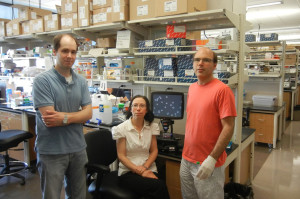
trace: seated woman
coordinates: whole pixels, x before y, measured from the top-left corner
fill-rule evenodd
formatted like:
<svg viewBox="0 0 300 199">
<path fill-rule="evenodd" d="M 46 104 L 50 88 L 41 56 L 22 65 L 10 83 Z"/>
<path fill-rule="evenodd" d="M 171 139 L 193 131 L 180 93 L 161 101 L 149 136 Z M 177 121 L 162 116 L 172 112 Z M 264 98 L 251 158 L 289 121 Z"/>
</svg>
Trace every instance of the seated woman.
<svg viewBox="0 0 300 199">
<path fill-rule="evenodd" d="M 149 101 L 145 96 L 137 95 L 132 99 L 126 116 L 127 120 L 118 126 L 112 128 L 113 137 L 117 142 L 117 150 L 119 161 L 120 161 L 118 174 L 120 178 L 121 185 L 133 191 L 139 195 L 147 198 L 160 199 L 169 199 L 168 191 L 165 182 L 157 178 L 157 168 L 155 162 L 158 152 L 156 137 L 160 132 L 158 124 L 153 122 L 154 116 L 150 109 L 150 105 Z"/>
</svg>

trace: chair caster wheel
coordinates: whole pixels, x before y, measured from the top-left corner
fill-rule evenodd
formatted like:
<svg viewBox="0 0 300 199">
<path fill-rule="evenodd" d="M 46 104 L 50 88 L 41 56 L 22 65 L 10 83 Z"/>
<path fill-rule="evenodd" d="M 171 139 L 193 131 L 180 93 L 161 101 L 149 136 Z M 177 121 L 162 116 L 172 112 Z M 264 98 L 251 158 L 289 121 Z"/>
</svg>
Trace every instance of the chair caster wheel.
<svg viewBox="0 0 300 199">
<path fill-rule="evenodd" d="M 268 144 L 269 149 L 273 149 L 273 144 Z"/>
<path fill-rule="evenodd" d="M 23 181 L 19 184 L 23 186 L 26 184 L 25 180 L 21 180 Z"/>
</svg>

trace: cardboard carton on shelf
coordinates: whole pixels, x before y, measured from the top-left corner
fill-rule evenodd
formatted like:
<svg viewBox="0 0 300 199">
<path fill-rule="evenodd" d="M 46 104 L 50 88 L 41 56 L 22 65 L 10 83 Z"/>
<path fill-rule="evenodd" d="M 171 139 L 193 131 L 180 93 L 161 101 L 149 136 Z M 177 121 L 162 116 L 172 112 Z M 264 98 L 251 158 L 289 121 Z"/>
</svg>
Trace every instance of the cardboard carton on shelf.
<svg viewBox="0 0 300 199">
<path fill-rule="evenodd" d="M 59 14 L 52 14 L 44 16 L 44 28 L 46 32 L 49 31 L 53 31 L 60 30 L 61 28 L 61 15 Z"/>
<path fill-rule="evenodd" d="M 77 13 L 70 13 L 68 14 L 62 14 L 61 17 L 61 29 L 67 29 L 74 28 L 78 27 L 78 22 Z"/>
<path fill-rule="evenodd" d="M 62 14 L 77 13 L 78 11 L 78 9 L 77 0 L 61 0 L 61 12 Z"/>
<path fill-rule="evenodd" d="M 44 32 L 44 22 L 43 18 L 39 18 L 41 19 L 30 20 L 30 32 L 33 33 L 39 33 Z"/>
<path fill-rule="evenodd" d="M 99 48 L 115 48 L 116 46 L 116 38 L 112 37 L 107 37 L 109 38 L 97 38 L 96 41 L 96 46 Z"/>
<path fill-rule="evenodd" d="M 183 0 L 179 1 L 161 0 L 155 0 L 156 9 L 155 10 L 155 16 L 165 16 L 172 15 L 189 13 L 194 12 L 203 11 L 207 10 L 207 1 L 205 0 Z"/>
<path fill-rule="evenodd" d="M 87 0 L 83 1 L 78 1 L 78 23 L 79 27 L 85 26 L 89 26 L 93 24 L 92 21 L 92 9 L 93 11 L 92 4 L 92 0 Z"/>
<path fill-rule="evenodd" d="M 130 20 L 135 20 L 151 18 L 155 17 L 155 13 L 156 5 L 155 7 L 156 0 L 131 0 L 130 3 Z"/>
<path fill-rule="evenodd" d="M 102 24 L 111 23 L 112 21 L 112 7 L 105 7 L 107 8 L 96 9 L 98 10 L 93 10 L 93 25 L 97 25 Z"/>
<path fill-rule="evenodd" d="M 285 65 L 295 65 L 296 63 L 297 55 L 295 54 L 286 54 L 285 57 Z"/>
<path fill-rule="evenodd" d="M 0 18 L 0 37 L 6 36 L 6 26 L 7 22 L 11 21 L 7 19 L 4 19 Z"/>
<path fill-rule="evenodd" d="M 21 30 L 22 30 L 21 26 L 20 21 L 19 19 L 14 19 L 10 21 L 6 24 L 7 36 L 13 36 L 20 35 L 22 34 Z"/>
<path fill-rule="evenodd" d="M 33 7 L 27 7 L 23 5 L 15 5 L 12 7 L 18 8 L 18 12 L 19 20 L 22 21 L 26 21 L 41 18 L 46 15 L 51 14 L 52 14 L 52 11 L 47 10 Z"/>
<path fill-rule="evenodd" d="M 129 6 L 127 3 L 126 5 L 118 6 L 113 6 L 112 18 L 112 22 L 127 21 L 129 20 Z"/>
<path fill-rule="evenodd" d="M 92 6 L 93 8 L 93 10 L 101 9 L 102 8 L 111 7 L 112 5 L 112 0 L 105 0 L 107 1 L 99 0 L 93 0 Z"/>
<path fill-rule="evenodd" d="M 21 31 L 23 35 L 30 34 L 31 34 L 30 23 L 30 21 L 25 21 L 21 23 Z"/>
</svg>

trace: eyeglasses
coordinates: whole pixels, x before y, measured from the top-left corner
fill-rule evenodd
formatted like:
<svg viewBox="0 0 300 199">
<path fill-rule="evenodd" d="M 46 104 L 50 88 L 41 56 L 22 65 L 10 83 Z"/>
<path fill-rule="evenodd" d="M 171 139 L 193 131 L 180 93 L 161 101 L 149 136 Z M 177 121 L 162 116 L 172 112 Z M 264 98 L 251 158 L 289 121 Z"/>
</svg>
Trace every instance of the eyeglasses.
<svg viewBox="0 0 300 199">
<path fill-rule="evenodd" d="M 213 60 L 209 58 L 195 58 L 192 60 L 196 63 L 199 63 L 201 61 L 204 63 L 211 63 Z"/>
<path fill-rule="evenodd" d="M 146 105 L 144 104 L 133 104 L 132 107 L 134 108 L 138 108 L 138 107 L 142 109 L 146 107 Z"/>
</svg>

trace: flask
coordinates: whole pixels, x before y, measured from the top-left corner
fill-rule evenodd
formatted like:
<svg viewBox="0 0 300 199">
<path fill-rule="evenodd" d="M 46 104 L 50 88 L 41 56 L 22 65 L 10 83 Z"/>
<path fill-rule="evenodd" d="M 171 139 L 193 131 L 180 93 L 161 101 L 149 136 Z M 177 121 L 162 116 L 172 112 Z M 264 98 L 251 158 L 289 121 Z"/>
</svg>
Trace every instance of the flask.
<svg viewBox="0 0 300 199">
<path fill-rule="evenodd" d="M 108 96 L 102 94 L 101 96 L 101 100 L 99 104 L 99 120 L 101 120 L 101 123 L 106 124 L 111 124 L 112 122 L 112 104 L 110 100 L 108 100 Z"/>
</svg>

